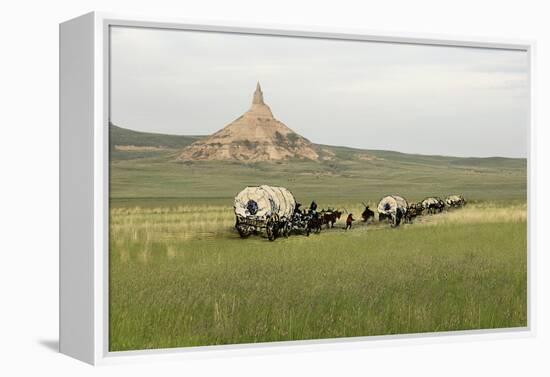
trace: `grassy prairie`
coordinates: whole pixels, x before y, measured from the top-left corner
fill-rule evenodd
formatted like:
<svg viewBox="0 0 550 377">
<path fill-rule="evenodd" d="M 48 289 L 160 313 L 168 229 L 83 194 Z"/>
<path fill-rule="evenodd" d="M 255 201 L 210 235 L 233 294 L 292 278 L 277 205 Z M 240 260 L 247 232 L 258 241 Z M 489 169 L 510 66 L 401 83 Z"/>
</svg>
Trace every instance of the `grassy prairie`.
<svg viewBox="0 0 550 377">
<path fill-rule="evenodd" d="M 110 277 L 110 349 L 117 350 L 274 341 L 526 326 L 526 231 L 525 204 L 503 206 L 498 203 L 482 203 L 440 215 L 426 216 L 415 223 L 395 230 L 381 224 L 365 226 L 360 224 L 352 231 L 337 229 L 308 237 L 296 236 L 271 242 L 259 236 L 242 241 L 232 229 L 232 212 L 224 207 L 202 207 L 112 209 L 111 214 Z"/>
<path fill-rule="evenodd" d="M 522 159 L 428 156 L 324 146 L 332 159 L 320 162 L 292 161 L 283 163 L 175 162 L 176 151 L 199 137 L 142 134 L 114 127 L 111 132 L 110 185 L 110 234 L 109 267 L 110 351 L 139 349 L 375 335 L 527 326 L 527 254 L 526 161 Z M 393 230 L 386 224 L 356 224 L 350 232 L 343 231 L 343 217 L 335 229 L 307 237 L 298 235 L 270 242 L 266 238 L 254 236 L 242 241 L 234 230 L 233 198 L 244 187 L 264 184 L 286 186 L 305 207 L 315 198 L 320 208 L 332 207 L 348 210 L 358 219 L 365 201 L 373 207 L 386 194 L 399 194 L 414 202 L 433 195 L 463 194 L 470 203 L 464 208 L 422 218 Z M 115 149 L 114 144 L 153 148 Z"/>
<path fill-rule="evenodd" d="M 331 147 L 334 159 L 320 162 L 301 161 L 243 164 L 232 162 L 174 162 L 178 151 L 170 150 L 155 152 L 120 152 L 111 155 L 110 176 L 111 207 L 154 206 L 171 207 L 190 204 L 231 205 L 234 197 L 243 187 L 265 184 L 288 187 L 303 204 L 314 199 L 327 205 L 342 203 L 376 202 L 384 195 L 398 193 L 412 200 L 419 200 L 430 195 L 444 196 L 453 193 L 461 193 L 471 200 L 526 200 L 526 161 L 522 159 L 508 159 L 494 158 L 480 159 L 414 155 L 383 151 L 366 151 L 340 147 Z"/>
</svg>

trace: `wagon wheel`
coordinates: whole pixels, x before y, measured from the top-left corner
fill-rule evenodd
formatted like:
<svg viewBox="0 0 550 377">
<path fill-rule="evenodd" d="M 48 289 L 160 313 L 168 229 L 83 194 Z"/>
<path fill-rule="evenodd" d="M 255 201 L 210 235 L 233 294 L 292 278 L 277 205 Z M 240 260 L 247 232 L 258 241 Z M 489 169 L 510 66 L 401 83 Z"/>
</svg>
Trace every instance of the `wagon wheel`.
<svg viewBox="0 0 550 377">
<path fill-rule="evenodd" d="M 266 229 L 269 241 L 273 241 L 278 237 L 279 231 L 277 223 L 273 222 L 273 223 L 267 225 Z"/>
<path fill-rule="evenodd" d="M 394 228 L 399 226 L 401 222 L 405 220 L 402 211 L 399 209 L 397 209 L 396 213 L 391 215 L 392 227 L 394 227 Z"/>
<path fill-rule="evenodd" d="M 247 238 L 251 233 L 248 228 L 241 226 L 236 226 L 236 228 L 241 238 Z"/>
<path fill-rule="evenodd" d="M 284 224 L 283 228 L 283 232 L 282 233 L 285 238 L 288 238 L 290 234 L 291 230 L 291 223 L 288 221 L 287 220 Z"/>
<path fill-rule="evenodd" d="M 266 225 L 266 231 L 269 241 L 273 241 L 277 238 L 278 234 L 278 224 L 276 220 L 272 218 L 270 219 L 269 219 Z"/>
<path fill-rule="evenodd" d="M 275 237 L 274 236 L 273 228 L 273 224 L 267 224 L 266 228 L 266 232 L 269 240 L 272 241 L 274 241 Z"/>
<path fill-rule="evenodd" d="M 396 215 L 395 214 L 391 214 L 390 217 L 390 225 L 393 229 L 394 228 L 398 226 L 397 221 Z"/>
</svg>

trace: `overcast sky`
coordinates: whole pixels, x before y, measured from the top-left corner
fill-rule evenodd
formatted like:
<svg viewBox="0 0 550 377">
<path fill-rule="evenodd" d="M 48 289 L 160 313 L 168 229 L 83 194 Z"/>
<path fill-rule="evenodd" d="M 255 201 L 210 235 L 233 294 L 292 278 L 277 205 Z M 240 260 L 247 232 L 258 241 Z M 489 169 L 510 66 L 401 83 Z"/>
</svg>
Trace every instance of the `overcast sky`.
<svg viewBox="0 0 550 377">
<path fill-rule="evenodd" d="M 111 119 L 114 124 L 135 130 L 184 135 L 210 134 L 220 129 L 248 110 L 257 81 L 261 82 L 265 101 L 271 108 L 275 117 L 303 136 L 316 143 L 416 153 L 462 156 L 484 156 L 526 157 L 528 120 L 528 62 L 526 52 L 497 50 L 381 43 L 152 29 L 114 27 L 111 32 Z"/>
</svg>

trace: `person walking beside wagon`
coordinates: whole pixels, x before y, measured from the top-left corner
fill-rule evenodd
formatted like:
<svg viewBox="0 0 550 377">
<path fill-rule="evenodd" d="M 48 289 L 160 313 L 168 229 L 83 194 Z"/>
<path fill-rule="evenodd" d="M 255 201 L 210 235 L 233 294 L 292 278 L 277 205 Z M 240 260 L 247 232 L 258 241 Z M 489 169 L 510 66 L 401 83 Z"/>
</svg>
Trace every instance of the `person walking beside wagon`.
<svg viewBox="0 0 550 377">
<path fill-rule="evenodd" d="M 351 229 L 352 225 L 352 222 L 356 220 L 353 218 L 352 213 L 350 213 L 347 218 L 346 221 L 346 226 L 345 230 Z"/>
</svg>

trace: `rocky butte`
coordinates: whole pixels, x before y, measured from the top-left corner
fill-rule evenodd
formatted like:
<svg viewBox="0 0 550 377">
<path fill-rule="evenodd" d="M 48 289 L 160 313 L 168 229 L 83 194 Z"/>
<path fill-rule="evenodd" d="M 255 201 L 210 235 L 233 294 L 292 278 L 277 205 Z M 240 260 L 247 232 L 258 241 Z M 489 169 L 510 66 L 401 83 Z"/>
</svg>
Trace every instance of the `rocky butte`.
<svg viewBox="0 0 550 377">
<path fill-rule="evenodd" d="M 246 162 L 273 161 L 292 159 L 298 159 L 319 160 L 319 155 L 315 147 L 310 141 L 296 133 L 274 117 L 270 107 L 264 102 L 263 93 L 258 82 L 250 109 L 234 121 L 212 135 L 197 141 L 185 148 L 178 157 L 178 160 L 222 160 Z"/>
</svg>

